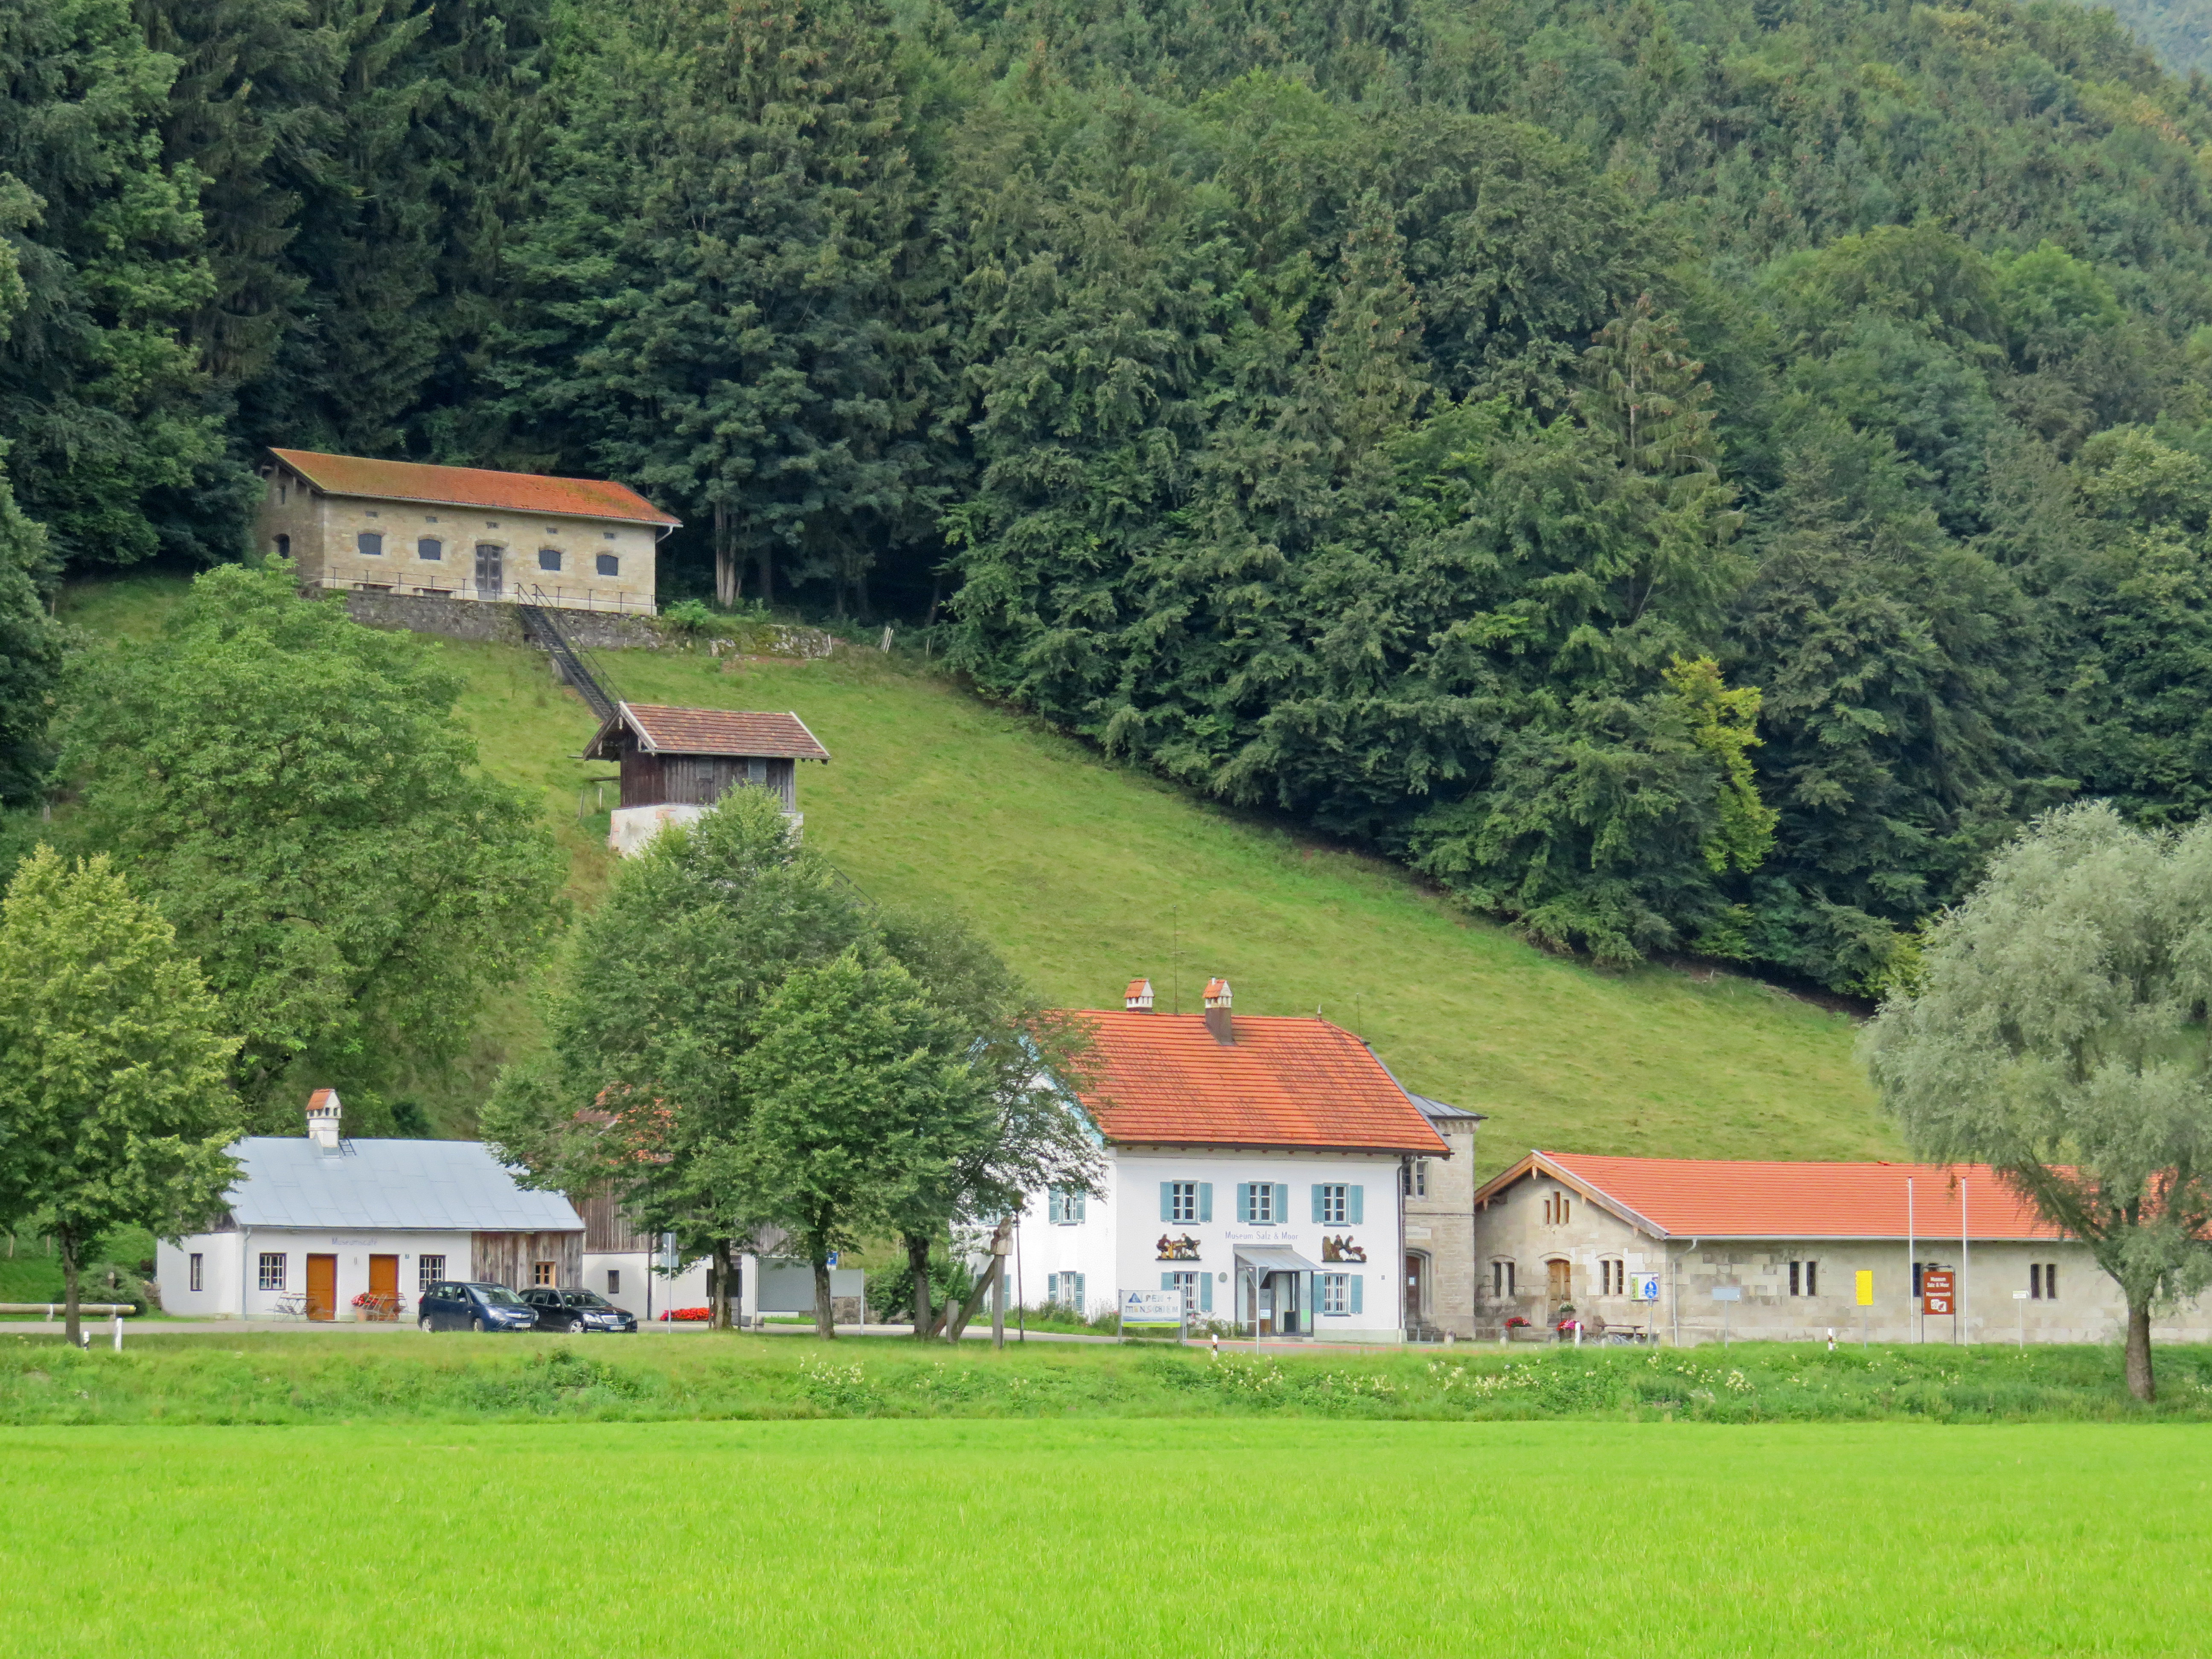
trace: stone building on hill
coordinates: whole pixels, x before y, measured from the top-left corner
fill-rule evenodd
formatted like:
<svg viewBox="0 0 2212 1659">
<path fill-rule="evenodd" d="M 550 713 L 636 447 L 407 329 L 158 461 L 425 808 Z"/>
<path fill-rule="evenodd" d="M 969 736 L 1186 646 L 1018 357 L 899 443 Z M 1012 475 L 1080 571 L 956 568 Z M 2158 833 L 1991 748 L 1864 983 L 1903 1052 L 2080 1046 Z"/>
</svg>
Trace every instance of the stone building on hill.
<svg viewBox="0 0 2212 1659">
<path fill-rule="evenodd" d="M 271 449 L 261 470 L 266 484 L 258 518 L 257 544 L 265 552 L 295 561 L 303 584 L 312 587 L 460 601 L 518 602 L 564 610 L 648 616 L 655 614 L 656 546 L 680 521 L 617 483 Z"/>
<path fill-rule="evenodd" d="M 1869 1335 L 1873 1340 L 2116 1342 L 2124 1334 L 2124 1302 L 2082 1243 L 2059 1235 L 1985 1167 L 1876 1163 L 1742 1162 L 1593 1156 L 1534 1151 L 1476 1190 L 1477 1334 L 1496 1336 L 1516 1316 L 1534 1333 L 1559 1323 L 1563 1311 L 1679 1345 L 1732 1337 L 1796 1341 Z M 2212 1340 L 2212 1314 L 2191 1303 L 2154 1321 L 2158 1340 Z M 1952 1275 L 1949 1297 L 1935 1296 L 1929 1273 Z M 1870 1273 L 1871 1305 L 1858 1303 L 1860 1273 Z"/>
</svg>

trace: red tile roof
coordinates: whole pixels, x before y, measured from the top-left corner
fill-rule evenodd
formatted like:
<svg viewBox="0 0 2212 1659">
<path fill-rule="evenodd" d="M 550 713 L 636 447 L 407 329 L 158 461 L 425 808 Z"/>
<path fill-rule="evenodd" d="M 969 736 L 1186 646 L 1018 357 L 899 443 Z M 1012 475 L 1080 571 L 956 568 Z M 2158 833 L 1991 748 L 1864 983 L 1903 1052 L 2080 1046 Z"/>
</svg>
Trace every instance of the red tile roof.
<svg viewBox="0 0 2212 1659">
<path fill-rule="evenodd" d="M 648 752 L 830 761 L 830 756 L 796 714 L 718 710 L 622 702 L 585 751 L 586 757 L 612 758 L 612 751 L 603 747 L 620 721 L 628 725 Z"/>
<path fill-rule="evenodd" d="M 1916 1237 L 1959 1237 L 1961 1224 L 1960 1184 L 1965 1184 L 1966 1222 L 1973 1238 L 2026 1240 L 2061 1237 L 1985 1165 L 1662 1159 L 1535 1152 L 1485 1184 L 1475 1199 L 1480 1204 L 1527 1175 L 1563 1180 L 1595 1201 L 1607 1200 L 1666 1237 L 1717 1238 L 1906 1238 L 1908 1179 L 1911 1182 L 1911 1231 Z"/>
<path fill-rule="evenodd" d="M 639 522 L 676 527 L 682 523 L 626 486 L 611 481 L 569 478 L 274 449 L 270 452 L 316 489 L 328 495 L 409 501 L 507 511 L 522 514 L 551 514 Z"/>
<path fill-rule="evenodd" d="M 1085 1011 L 1075 1016 L 1090 1030 L 1096 1074 L 1084 1091 L 1084 1103 L 1109 1141 L 1125 1144 L 1202 1145 L 1376 1151 L 1449 1156 L 1450 1150 L 1374 1054 L 1357 1037 L 1328 1022 L 1313 1018 L 1235 1016 L 1233 1045 L 1218 1042 L 1200 1017 L 1117 1011 Z"/>
</svg>

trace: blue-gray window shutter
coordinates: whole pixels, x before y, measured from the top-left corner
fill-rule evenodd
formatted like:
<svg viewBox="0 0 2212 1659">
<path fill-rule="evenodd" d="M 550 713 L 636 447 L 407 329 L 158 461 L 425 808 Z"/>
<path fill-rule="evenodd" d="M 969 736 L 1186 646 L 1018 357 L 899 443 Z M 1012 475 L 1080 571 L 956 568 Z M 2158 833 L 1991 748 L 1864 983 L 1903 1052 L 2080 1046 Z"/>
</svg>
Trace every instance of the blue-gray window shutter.
<svg viewBox="0 0 2212 1659">
<path fill-rule="evenodd" d="M 1073 1210 L 1072 1219 L 1079 1224 L 1085 1220 L 1087 1214 L 1087 1194 L 1078 1192 L 1073 1195 Z"/>
<path fill-rule="evenodd" d="M 1173 1220 L 1172 1206 L 1173 1182 L 1159 1182 L 1160 1193 L 1160 1220 L 1165 1224 Z"/>
<path fill-rule="evenodd" d="M 1237 1183 L 1237 1219 L 1242 1224 L 1249 1224 L 1252 1219 L 1252 1183 Z"/>
<path fill-rule="evenodd" d="M 1164 1291 L 1170 1291 L 1177 1289 L 1176 1274 L 1170 1271 L 1161 1274 L 1161 1289 Z"/>
<path fill-rule="evenodd" d="M 1288 1184 L 1279 1183 L 1275 1186 L 1273 1219 L 1276 1225 L 1287 1224 L 1289 1212 L 1291 1189 Z"/>
<path fill-rule="evenodd" d="M 1328 1218 L 1325 1210 L 1325 1186 L 1316 1182 L 1311 1188 L 1312 1203 L 1312 1221 L 1316 1224 L 1324 1223 Z"/>
<path fill-rule="evenodd" d="M 1073 1281 L 1073 1304 L 1079 1312 L 1087 1316 L 1087 1304 L 1085 1298 L 1085 1275 L 1079 1273 L 1065 1276 Z"/>
<path fill-rule="evenodd" d="M 1349 1311 L 1355 1316 L 1363 1312 L 1363 1278 L 1358 1275 L 1347 1275 L 1349 1294 Z"/>
<path fill-rule="evenodd" d="M 1211 1313 L 1212 1308 L 1212 1296 L 1213 1275 L 1210 1273 L 1200 1273 L 1199 1276 L 1200 1296 L 1199 1305 L 1200 1311 Z"/>
<path fill-rule="evenodd" d="M 1364 1188 L 1361 1185 L 1351 1185 L 1346 1189 L 1346 1219 L 1349 1224 L 1358 1224 L 1363 1223 Z"/>
<path fill-rule="evenodd" d="M 1199 1206 L 1198 1218 L 1201 1223 L 1210 1223 L 1212 1219 L 1212 1187 L 1210 1182 L 1200 1182 L 1198 1186 Z"/>
</svg>

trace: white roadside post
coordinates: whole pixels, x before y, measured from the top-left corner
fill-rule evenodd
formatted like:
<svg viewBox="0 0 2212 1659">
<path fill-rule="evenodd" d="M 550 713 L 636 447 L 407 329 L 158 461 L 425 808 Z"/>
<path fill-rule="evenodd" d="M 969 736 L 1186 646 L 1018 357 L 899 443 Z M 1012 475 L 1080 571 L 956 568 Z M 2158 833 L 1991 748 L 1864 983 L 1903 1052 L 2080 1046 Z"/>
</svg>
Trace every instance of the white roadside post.
<svg viewBox="0 0 2212 1659">
<path fill-rule="evenodd" d="M 124 1347 L 123 1328 L 123 1316 L 119 1311 L 112 1315 L 112 1346 L 115 1352 L 120 1352 Z"/>
</svg>

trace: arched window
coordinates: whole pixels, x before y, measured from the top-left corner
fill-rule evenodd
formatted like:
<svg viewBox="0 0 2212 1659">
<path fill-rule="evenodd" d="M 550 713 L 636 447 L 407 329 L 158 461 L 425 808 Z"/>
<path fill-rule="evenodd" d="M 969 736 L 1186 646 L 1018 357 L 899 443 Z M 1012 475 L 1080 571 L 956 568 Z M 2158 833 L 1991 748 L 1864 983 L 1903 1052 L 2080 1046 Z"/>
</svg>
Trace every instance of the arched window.
<svg viewBox="0 0 2212 1659">
<path fill-rule="evenodd" d="M 442 544 L 438 538 L 425 537 L 417 541 L 417 558 L 428 562 L 442 562 Z"/>
<path fill-rule="evenodd" d="M 383 553 L 382 538 L 381 533 L 377 532 L 362 532 L 357 533 L 357 548 L 360 554 L 368 556 L 381 556 Z"/>
<path fill-rule="evenodd" d="M 538 567 L 541 572 L 561 573 L 562 567 L 562 554 L 560 550 L 550 548 L 541 548 L 538 553 Z"/>
</svg>

